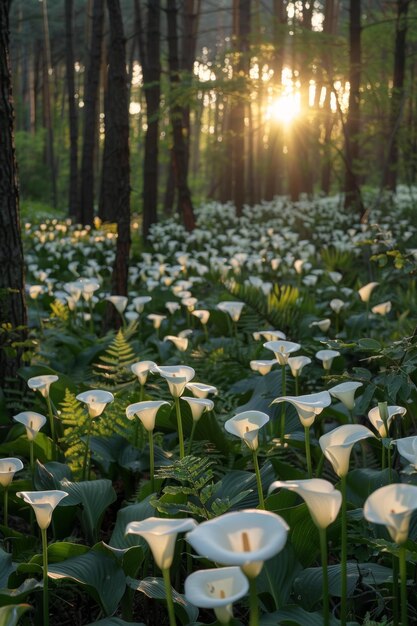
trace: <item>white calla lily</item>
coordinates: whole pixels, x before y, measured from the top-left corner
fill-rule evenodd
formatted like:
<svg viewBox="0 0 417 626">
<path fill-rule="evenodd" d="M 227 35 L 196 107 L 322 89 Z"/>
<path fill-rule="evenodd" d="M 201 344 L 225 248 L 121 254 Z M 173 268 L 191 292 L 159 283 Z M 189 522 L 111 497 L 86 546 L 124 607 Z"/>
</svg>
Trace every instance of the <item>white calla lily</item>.
<svg viewBox="0 0 417 626">
<path fill-rule="evenodd" d="M 111 295 L 106 297 L 106 300 L 112 303 L 120 315 L 124 315 L 123 314 L 127 306 L 128 300 L 129 299 L 125 296 L 115 295 Z"/>
<path fill-rule="evenodd" d="M 368 418 L 381 437 L 381 438 L 385 438 L 389 436 L 380 411 L 380 407 L 376 406 L 368 412 Z M 393 420 L 397 415 L 402 417 L 406 414 L 407 410 L 405 407 L 397 406 L 398 405 L 386 406 L 387 412 L 387 423 L 388 431 Z"/>
<path fill-rule="evenodd" d="M 325 408 L 331 404 L 331 398 L 328 391 L 321 392 L 299 396 L 285 396 L 274 399 L 272 404 L 277 404 L 283 402 L 288 402 L 296 408 L 300 421 L 304 427 L 310 427 L 314 422 L 316 416 L 320 414 L 323 410 Z"/>
<path fill-rule="evenodd" d="M 254 360 L 250 361 L 250 366 L 253 371 L 258 372 L 263 376 L 267 374 L 271 371 L 272 367 L 277 364 L 277 359 L 272 359 L 270 360 Z"/>
<path fill-rule="evenodd" d="M 27 382 L 29 388 L 35 391 L 39 391 L 44 398 L 48 398 L 51 384 L 57 381 L 59 377 L 56 375 L 42 375 L 30 378 L 29 378 Z"/>
<path fill-rule="evenodd" d="M 152 432 L 155 427 L 155 423 L 158 411 L 164 404 L 169 406 L 169 402 L 165 401 L 141 401 L 127 406 L 126 411 L 126 415 L 129 420 L 133 420 L 136 416 L 140 420 L 144 427 L 148 432 Z"/>
<path fill-rule="evenodd" d="M 219 622 L 226 625 L 233 618 L 232 604 L 247 594 L 249 589 L 249 585 L 248 580 L 239 567 L 235 566 L 196 571 L 188 576 L 184 584 L 184 591 L 186 599 L 195 606 L 202 608 L 209 608 L 213 609 Z"/>
<path fill-rule="evenodd" d="M 399 454 L 409 462 L 416 471 L 417 469 L 417 436 L 411 436 L 403 438 L 395 440 Z"/>
<path fill-rule="evenodd" d="M 103 390 L 93 390 L 89 391 L 83 392 L 76 396 L 77 400 L 87 405 L 88 410 L 90 418 L 95 418 L 100 416 L 103 412 L 106 407 L 109 403 L 113 402 L 114 398 L 113 393 Z"/>
<path fill-rule="evenodd" d="M 291 370 L 292 376 L 295 378 L 301 374 L 303 368 L 307 365 L 311 364 L 311 360 L 309 357 L 300 355 L 301 356 L 289 357 L 288 360 L 288 364 Z"/>
<path fill-rule="evenodd" d="M 297 343 L 283 340 L 276 340 L 272 341 L 269 341 L 263 344 L 265 348 L 275 353 L 275 357 L 280 365 L 283 366 L 288 363 L 288 359 L 290 354 L 297 351 L 301 348 L 301 345 Z"/>
<path fill-rule="evenodd" d="M 321 320 L 315 321 L 310 324 L 310 327 L 318 327 L 320 331 L 324 333 L 328 331 L 331 325 L 331 320 L 328 318 L 326 318 Z"/>
<path fill-rule="evenodd" d="M 385 301 L 387 302 L 380 303 L 371 308 L 372 313 L 383 316 L 387 315 L 391 310 L 392 309 L 392 305 L 391 301 Z"/>
<path fill-rule="evenodd" d="M 322 361 L 323 368 L 326 370 L 330 370 L 333 362 L 334 358 L 340 356 L 340 352 L 334 350 L 327 349 L 319 351 L 315 353 L 316 358 Z"/>
<path fill-rule="evenodd" d="M 130 522 L 126 527 L 125 534 L 134 534 L 143 537 L 147 542 L 152 552 L 156 564 L 162 571 L 170 568 L 173 560 L 177 535 L 183 532 L 191 531 L 198 524 L 195 520 L 190 518 L 176 519 L 151 517 L 142 521 L 136 522 Z"/>
<path fill-rule="evenodd" d="M 408 538 L 410 521 L 413 511 L 417 509 L 417 486 L 406 484 L 391 484 L 379 488 L 370 495 L 365 502 L 363 511 L 365 519 L 371 522 L 378 524 L 385 525 L 393 541 L 398 544 L 404 543 Z"/>
<path fill-rule="evenodd" d="M 133 299 L 133 305 L 139 314 L 143 312 L 144 308 L 144 306 L 152 300 L 152 296 L 138 296 L 134 298 Z"/>
<path fill-rule="evenodd" d="M 233 301 L 224 301 L 226 302 L 221 302 L 216 306 L 219 310 L 229 315 L 233 322 L 238 322 L 240 318 L 242 310 L 245 305 L 245 302 Z"/>
<path fill-rule="evenodd" d="M 210 311 L 202 309 L 198 309 L 200 310 L 194 310 L 192 311 L 192 315 L 196 317 L 200 321 L 202 325 L 206 325 L 208 323 L 210 316 Z"/>
<path fill-rule="evenodd" d="M 269 422 L 269 417 L 267 414 L 260 411 L 250 410 L 238 414 L 226 421 L 224 425 L 227 432 L 240 438 L 252 451 L 257 450 L 258 446 L 258 436 L 260 428 Z"/>
<path fill-rule="evenodd" d="M 161 326 L 162 322 L 166 319 L 166 315 L 154 314 L 149 314 L 148 316 L 147 314 L 147 319 L 151 321 L 155 330 L 158 330 Z"/>
<path fill-rule="evenodd" d="M 171 395 L 175 398 L 179 398 L 183 394 L 186 384 L 190 382 L 195 376 L 195 370 L 188 366 L 177 365 L 179 366 L 163 366 L 155 368 L 154 373 L 158 373 L 167 381 Z"/>
<path fill-rule="evenodd" d="M 359 296 L 362 301 L 363 302 L 368 303 L 370 299 L 371 295 L 373 291 L 379 284 L 378 282 L 370 282 L 360 288 L 358 291 Z"/>
<path fill-rule="evenodd" d="M 33 491 L 17 492 L 17 496 L 21 498 L 32 507 L 35 513 L 36 519 L 40 529 L 44 530 L 48 528 L 51 522 L 53 512 L 56 507 L 60 503 L 62 499 L 68 496 L 66 492 L 59 490 L 47 490 L 45 491 Z"/>
<path fill-rule="evenodd" d="M 33 411 L 26 411 L 18 414 L 13 417 L 15 421 L 24 425 L 26 430 L 27 437 L 29 441 L 33 441 L 40 430 L 45 424 L 47 420 L 47 418 L 41 414 Z"/>
<path fill-rule="evenodd" d="M 319 442 L 321 448 L 324 455 L 331 463 L 336 474 L 340 477 L 346 476 L 349 470 L 350 455 L 353 447 L 356 443 L 367 438 L 375 436 L 369 429 L 361 425 L 351 424 L 347 424 L 338 427 L 325 434 L 320 437 Z"/>
<path fill-rule="evenodd" d="M 362 386 L 363 386 L 361 382 L 350 381 L 346 381 L 335 386 L 330 389 L 329 390 L 330 395 L 341 401 L 346 408 L 350 411 L 354 410 L 355 402 L 354 396 L 356 390 Z"/>
<path fill-rule="evenodd" d="M 337 518 L 342 502 L 342 496 L 340 491 L 336 490 L 334 486 L 327 480 L 316 478 L 311 479 L 284 481 L 275 481 L 270 485 L 269 492 L 280 487 L 295 492 L 301 496 L 306 503 L 314 523 L 318 528 L 325 529 Z"/>
<path fill-rule="evenodd" d="M 211 385 L 195 382 L 191 382 L 186 384 L 186 388 L 196 397 L 201 398 L 206 398 L 210 394 L 217 395 L 218 391 L 216 387 Z"/>
<path fill-rule="evenodd" d="M 6 489 L 11 483 L 16 472 L 22 470 L 24 466 L 21 460 L 16 458 L 4 458 L 0 460 L 0 485 Z"/>
<path fill-rule="evenodd" d="M 342 309 L 343 309 L 345 305 L 344 301 L 338 298 L 335 298 L 331 300 L 329 304 L 331 309 L 337 314 L 339 314 Z"/>
<path fill-rule="evenodd" d="M 149 373 L 155 370 L 158 366 L 152 361 L 147 360 L 143 361 L 140 361 L 131 365 L 131 370 L 135 376 L 137 376 L 139 382 L 142 386 L 146 384 L 148 377 Z"/>
<path fill-rule="evenodd" d="M 286 335 L 282 331 L 276 330 L 265 330 L 261 331 L 256 331 L 253 333 L 253 337 L 256 342 L 262 338 L 266 341 L 272 341 L 282 339 L 282 340 L 286 340 Z"/>
<path fill-rule="evenodd" d="M 168 341 L 172 342 L 179 351 L 184 352 L 187 350 L 188 346 L 188 338 L 186 337 L 182 337 L 170 335 L 168 335 L 164 337 L 164 341 Z"/>
<path fill-rule="evenodd" d="M 193 422 L 199 421 L 204 412 L 212 411 L 214 407 L 214 402 L 210 399 L 190 397 L 186 396 L 182 396 L 181 400 L 187 403 L 190 409 L 192 416 Z"/>
<path fill-rule="evenodd" d="M 254 578 L 259 574 L 265 561 L 271 558 L 281 551 L 285 545 L 289 528 L 286 522 L 278 515 L 272 512 L 253 509 L 248 509 L 228 513 L 202 523 L 186 535 L 186 539 L 198 554 L 207 558 L 216 563 L 239 566 L 249 578 Z"/>
</svg>

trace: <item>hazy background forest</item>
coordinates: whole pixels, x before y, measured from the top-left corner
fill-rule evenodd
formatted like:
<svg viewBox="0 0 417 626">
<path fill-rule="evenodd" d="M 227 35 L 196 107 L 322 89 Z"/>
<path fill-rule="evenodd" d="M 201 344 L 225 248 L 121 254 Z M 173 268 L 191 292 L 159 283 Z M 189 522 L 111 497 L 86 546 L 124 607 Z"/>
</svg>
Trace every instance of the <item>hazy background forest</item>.
<svg viewBox="0 0 417 626">
<path fill-rule="evenodd" d="M 364 212 L 361 191 L 367 187 L 395 190 L 398 181 L 412 186 L 416 180 L 417 152 L 417 3 L 406 0 L 297 0 L 193 0 L 163 1 L 121 0 L 125 48 L 119 51 L 112 45 L 111 18 L 104 0 L 13 0 L 10 13 L 11 45 L 16 121 L 16 143 L 22 207 L 52 207 L 68 213 L 84 224 L 91 223 L 96 211 L 103 220 L 117 221 L 117 201 L 113 199 L 121 156 L 114 147 L 120 138 L 115 120 L 127 105 L 130 151 L 124 169 L 130 166 L 131 210 L 144 215 L 143 234 L 159 216 L 182 208 L 190 228 L 193 224 L 192 210 L 202 199 L 232 200 L 239 211 L 245 203 L 251 205 L 284 193 L 296 201 L 302 194 L 346 192 L 345 206 Z M 123 54 L 127 70 L 128 92 L 126 106 L 111 72 L 112 60 Z"/>
</svg>

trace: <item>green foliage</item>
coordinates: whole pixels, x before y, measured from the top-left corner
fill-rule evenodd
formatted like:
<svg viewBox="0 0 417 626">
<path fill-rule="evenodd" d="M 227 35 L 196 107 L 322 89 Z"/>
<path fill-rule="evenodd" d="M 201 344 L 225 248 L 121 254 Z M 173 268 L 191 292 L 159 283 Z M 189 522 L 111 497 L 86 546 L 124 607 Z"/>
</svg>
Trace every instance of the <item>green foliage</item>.
<svg viewBox="0 0 417 626">
<path fill-rule="evenodd" d="M 94 373 L 97 378 L 100 385 L 105 388 L 113 388 L 135 379 L 130 369 L 130 365 L 137 360 L 132 347 L 121 329 L 120 329 L 111 343 L 104 353 L 99 358 L 99 362 L 95 363 L 94 368 Z"/>
<path fill-rule="evenodd" d="M 64 399 L 60 406 L 60 420 L 64 428 L 61 440 L 64 446 L 65 459 L 75 476 L 81 476 L 85 447 L 83 440 L 87 433 L 89 418 L 87 413 L 83 407 L 82 403 L 77 400 L 75 394 L 66 388 Z"/>
</svg>

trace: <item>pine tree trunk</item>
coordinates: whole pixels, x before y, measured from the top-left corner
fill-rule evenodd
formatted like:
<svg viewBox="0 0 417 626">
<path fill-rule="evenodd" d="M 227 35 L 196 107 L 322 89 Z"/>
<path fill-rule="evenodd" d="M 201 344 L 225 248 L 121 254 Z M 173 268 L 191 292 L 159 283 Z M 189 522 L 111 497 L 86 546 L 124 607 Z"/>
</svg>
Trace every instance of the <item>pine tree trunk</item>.
<svg viewBox="0 0 417 626">
<path fill-rule="evenodd" d="M 70 169 L 68 199 L 69 205 L 69 216 L 76 216 L 79 212 L 78 201 L 79 203 L 78 190 L 78 114 L 75 96 L 74 59 L 73 34 L 73 10 L 74 12 L 73 0 L 65 0 L 65 22 L 66 44 L 66 70 L 68 105 L 68 109 L 70 140 Z"/>
<path fill-rule="evenodd" d="M 12 325 L 15 341 L 23 341 L 26 336 L 25 328 L 27 320 L 24 287 L 24 263 L 19 220 L 19 199 L 14 139 L 14 116 L 11 74 L 9 56 L 9 2 L 0 2 L 0 170 L 0 267 L 0 324 Z M 6 379 L 15 377 L 21 362 L 21 352 L 19 348 L 12 349 L 8 343 L 8 332 L 0 335 L 0 387 L 4 387 Z"/>
<path fill-rule="evenodd" d="M 54 134 L 51 105 L 50 78 L 52 71 L 49 31 L 49 25 L 47 7 L 47 0 L 42 0 L 41 4 L 43 23 L 43 107 L 44 123 L 46 131 L 46 161 L 50 171 L 51 181 L 51 199 L 53 207 L 57 207 L 57 178 L 55 157 L 54 144 Z"/>
</svg>

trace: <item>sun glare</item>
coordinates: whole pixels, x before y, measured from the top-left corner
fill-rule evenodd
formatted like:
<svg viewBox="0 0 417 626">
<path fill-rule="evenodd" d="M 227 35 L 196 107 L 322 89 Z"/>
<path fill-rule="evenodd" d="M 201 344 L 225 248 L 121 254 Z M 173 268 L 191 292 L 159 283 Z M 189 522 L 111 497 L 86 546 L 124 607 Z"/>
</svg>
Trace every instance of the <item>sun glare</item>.
<svg viewBox="0 0 417 626">
<path fill-rule="evenodd" d="M 296 93 L 283 95 L 271 102 L 268 107 L 268 117 L 272 119 L 288 125 L 297 117 L 300 115 L 300 94 Z"/>
</svg>

